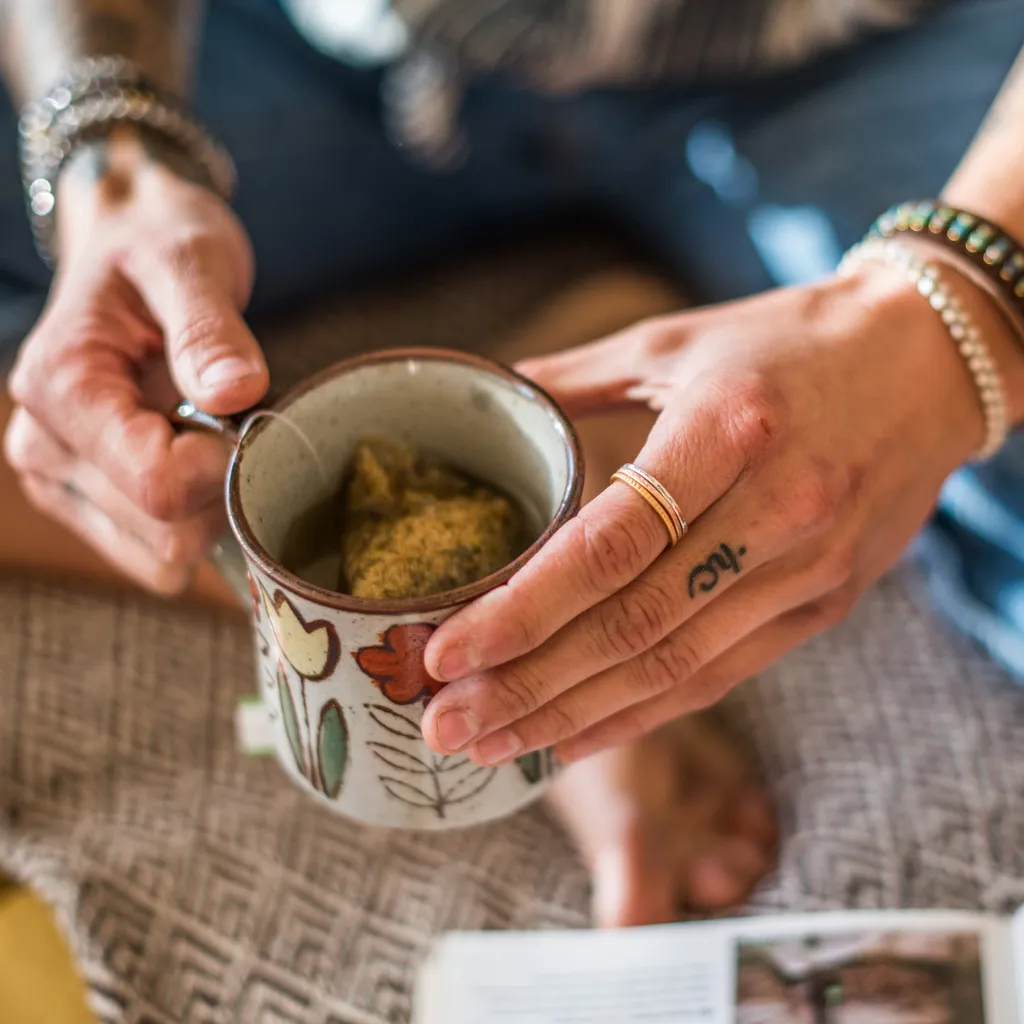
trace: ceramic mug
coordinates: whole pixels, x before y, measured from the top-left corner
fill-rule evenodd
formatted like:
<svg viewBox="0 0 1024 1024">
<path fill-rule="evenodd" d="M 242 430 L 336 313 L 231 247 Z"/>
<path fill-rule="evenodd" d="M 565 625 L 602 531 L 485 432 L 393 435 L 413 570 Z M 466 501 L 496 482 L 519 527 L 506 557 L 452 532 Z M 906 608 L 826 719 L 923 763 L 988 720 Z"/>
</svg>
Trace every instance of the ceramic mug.
<svg viewBox="0 0 1024 1024">
<path fill-rule="evenodd" d="M 550 397 L 516 373 L 478 356 L 430 349 L 405 349 L 344 360 L 298 385 L 273 403 L 271 412 L 252 415 L 241 426 L 227 478 L 228 519 L 244 560 L 244 572 L 235 572 L 250 605 L 255 631 L 259 699 L 273 751 L 289 776 L 303 789 L 345 816 L 376 826 L 435 830 L 468 826 L 505 816 L 528 804 L 542 792 L 554 771 L 549 753 L 534 753 L 503 767 L 479 767 L 462 755 L 440 756 L 429 749 L 420 735 L 423 708 L 441 686 L 424 671 L 423 648 L 438 625 L 467 603 L 507 581 L 579 509 L 583 479 L 582 457 L 574 429 Z M 287 545 L 294 544 L 299 516 L 324 505 L 339 491 L 356 442 L 374 436 L 410 443 L 507 492 L 536 520 L 538 539 L 512 563 L 480 581 L 446 593 L 410 600 L 363 600 L 335 591 L 338 563 L 304 568 L 302 579 L 282 564 Z M 197 412 L 186 403 L 178 410 L 181 419 L 224 429 L 225 423 Z"/>
</svg>

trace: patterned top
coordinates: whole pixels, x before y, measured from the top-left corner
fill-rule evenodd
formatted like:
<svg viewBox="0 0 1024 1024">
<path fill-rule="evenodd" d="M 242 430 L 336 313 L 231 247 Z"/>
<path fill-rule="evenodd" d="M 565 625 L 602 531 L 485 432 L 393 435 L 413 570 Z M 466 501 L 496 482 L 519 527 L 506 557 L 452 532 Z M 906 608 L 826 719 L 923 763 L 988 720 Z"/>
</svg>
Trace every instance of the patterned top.
<svg viewBox="0 0 1024 1024">
<path fill-rule="evenodd" d="M 537 88 L 549 91 L 566 91 L 599 84 L 607 85 L 658 81 L 707 82 L 785 67 L 864 33 L 903 25 L 932 0 L 389 0 L 283 0 L 298 27 L 312 43 L 331 55 L 352 62 L 390 64 L 384 85 L 385 118 L 391 138 L 420 161 L 438 168 L 453 164 L 466 151 L 457 126 L 462 84 L 467 76 L 490 70 L 513 74 Z"/>
<path fill-rule="evenodd" d="M 452 56 L 463 74 L 489 69 L 517 73 L 538 86 L 550 89 L 570 89 L 593 83 L 608 84 L 662 79 L 706 80 L 785 66 L 851 39 L 864 31 L 890 28 L 906 23 L 931 0 L 389 0 L 285 0 L 299 28 L 321 49 L 351 61 L 382 61 L 424 49 Z"/>
</svg>

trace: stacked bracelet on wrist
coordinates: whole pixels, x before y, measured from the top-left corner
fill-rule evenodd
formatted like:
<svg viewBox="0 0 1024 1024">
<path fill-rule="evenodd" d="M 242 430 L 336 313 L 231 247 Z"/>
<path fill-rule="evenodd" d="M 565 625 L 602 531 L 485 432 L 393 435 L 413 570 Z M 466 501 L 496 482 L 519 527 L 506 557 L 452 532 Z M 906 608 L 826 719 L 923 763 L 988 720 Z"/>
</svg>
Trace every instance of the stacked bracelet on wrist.
<svg viewBox="0 0 1024 1024">
<path fill-rule="evenodd" d="M 41 257 L 52 263 L 56 180 L 65 161 L 80 146 L 120 123 L 132 123 L 164 138 L 195 166 L 196 176 L 224 200 L 229 199 L 235 184 L 235 167 L 229 155 L 175 99 L 160 94 L 128 60 L 116 57 L 92 57 L 76 64 L 67 75 L 43 100 L 26 105 L 19 123 L 22 146 L 22 171 L 30 217 Z"/>
<path fill-rule="evenodd" d="M 1024 351 L 1024 248 L 1014 237 L 992 222 L 937 200 L 906 201 L 880 215 L 868 235 L 889 238 L 905 233 L 910 233 L 933 239 L 954 254 L 965 271 L 993 297 L 1011 323 Z"/>
<path fill-rule="evenodd" d="M 866 261 L 881 262 L 901 269 L 943 322 L 970 374 L 981 406 L 985 427 L 985 438 L 975 458 L 988 458 L 1000 448 L 1007 435 L 1008 427 L 1007 405 L 1002 378 L 987 345 L 978 330 L 944 284 L 938 268 L 919 259 L 914 252 L 896 241 L 875 237 L 856 245 L 846 255 L 838 268 L 841 274 L 849 274 Z"/>
</svg>

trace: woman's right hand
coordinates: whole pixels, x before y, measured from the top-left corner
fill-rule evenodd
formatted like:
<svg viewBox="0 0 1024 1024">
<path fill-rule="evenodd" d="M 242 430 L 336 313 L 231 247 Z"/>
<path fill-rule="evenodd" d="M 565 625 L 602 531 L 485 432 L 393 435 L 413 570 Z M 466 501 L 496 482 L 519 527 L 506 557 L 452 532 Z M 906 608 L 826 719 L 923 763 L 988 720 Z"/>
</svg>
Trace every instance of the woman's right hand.
<svg viewBox="0 0 1024 1024">
<path fill-rule="evenodd" d="M 150 159 L 137 143 L 108 147 L 98 173 L 96 153 L 84 150 L 63 172 L 58 190 L 58 269 L 44 314 L 22 347 L 8 386 L 16 407 L 5 438 L 5 451 L 33 505 L 64 523 L 135 580 L 160 593 L 180 592 L 225 526 L 223 483 L 228 454 L 222 440 L 193 431 L 177 433 L 166 416 L 180 395 L 212 414 L 236 413 L 258 402 L 269 386 L 263 354 L 240 314 L 252 287 L 253 261 L 249 240 L 234 214 L 216 196 Z"/>
</svg>

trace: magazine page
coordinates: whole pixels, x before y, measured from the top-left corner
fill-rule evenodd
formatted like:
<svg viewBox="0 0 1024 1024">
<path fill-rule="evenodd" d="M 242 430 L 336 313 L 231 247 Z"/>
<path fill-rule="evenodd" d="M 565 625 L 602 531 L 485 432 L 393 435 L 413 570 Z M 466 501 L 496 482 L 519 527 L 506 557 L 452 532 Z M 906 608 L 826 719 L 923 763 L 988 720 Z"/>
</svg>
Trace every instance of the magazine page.
<svg viewBox="0 0 1024 1024">
<path fill-rule="evenodd" d="M 856 912 L 848 913 L 754 918 L 608 932 L 466 933 L 442 938 L 422 978 L 414 1024 L 1000 1024 L 1020 1024 L 1012 966 L 1009 922 L 977 915 L 940 912 Z"/>
<path fill-rule="evenodd" d="M 785 1021 L 813 1024 L 1020 1024 L 1009 922 L 1004 919 L 965 913 L 937 911 L 903 911 L 895 912 L 858 912 L 769 918 L 733 923 L 730 989 L 733 1015 L 721 1019 L 738 1024 L 781 1024 Z"/>
<path fill-rule="evenodd" d="M 1021 907 L 1013 916 L 1010 927 L 1011 935 L 1011 954 L 1014 967 L 1014 975 L 1019 1013 L 1019 1024 L 1024 1024 L 1024 907 Z"/>
</svg>

